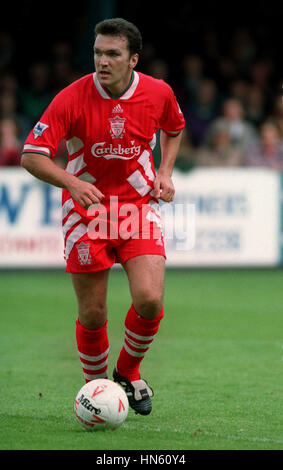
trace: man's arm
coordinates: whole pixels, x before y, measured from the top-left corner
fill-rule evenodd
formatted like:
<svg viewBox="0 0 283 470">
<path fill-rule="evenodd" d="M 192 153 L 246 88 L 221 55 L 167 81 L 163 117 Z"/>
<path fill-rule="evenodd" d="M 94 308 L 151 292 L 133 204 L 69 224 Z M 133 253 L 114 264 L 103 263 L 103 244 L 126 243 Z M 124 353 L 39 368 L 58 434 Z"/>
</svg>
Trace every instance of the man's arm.
<svg viewBox="0 0 283 470">
<path fill-rule="evenodd" d="M 174 186 L 171 177 L 173 170 L 174 165 L 180 145 L 181 140 L 182 136 L 182 132 L 173 138 L 161 130 L 160 133 L 161 161 L 161 163 L 154 182 L 154 188 L 156 197 L 166 202 L 170 202 L 173 200 L 175 192 Z"/>
<path fill-rule="evenodd" d="M 65 170 L 57 166 L 49 157 L 42 155 L 38 156 L 37 154 L 29 153 L 22 154 L 21 162 L 21 166 L 38 179 L 58 187 L 67 189 L 71 194 L 74 200 L 78 202 L 82 207 L 87 208 L 94 203 L 99 203 L 104 196 L 93 184 L 81 180 L 65 171 Z"/>
</svg>

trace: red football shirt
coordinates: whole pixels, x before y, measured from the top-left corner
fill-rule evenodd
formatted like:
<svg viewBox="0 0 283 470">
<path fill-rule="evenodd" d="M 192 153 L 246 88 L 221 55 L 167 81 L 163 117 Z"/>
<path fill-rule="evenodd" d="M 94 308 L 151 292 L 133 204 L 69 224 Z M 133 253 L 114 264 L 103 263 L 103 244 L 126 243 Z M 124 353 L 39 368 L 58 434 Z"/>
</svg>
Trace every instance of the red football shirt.
<svg viewBox="0 0 283 470">
<path fill-rule="evenodd" d="M 140 204 L 151 200 L 155 172 L 152 153 L 156 140 L 156 131 L 161 129 L 168 134 L 175 135 L 185 127 L 184 118 L 171 87 L 163 81 L 134 71 L 129 85 L 120 96 L 114 97 L 100 84 L 95 73 L 89 74 L 74 82 L 57 94 L 27 138 L 22 153 L 32 152 L 54 157 L 60 140 L 65 139 L 68 153 L 68 163 L 65 170 L 83 180 L 93 183 L 106 196 L 101 203 L 109 201 L 110 196 L 118 196 L 119 201 Z M 74 200 L 75 211 L 85 216 L 87 212 Z M 70 199 L 70 193 L 63 189 L 63 203 Z"/>
</svg>

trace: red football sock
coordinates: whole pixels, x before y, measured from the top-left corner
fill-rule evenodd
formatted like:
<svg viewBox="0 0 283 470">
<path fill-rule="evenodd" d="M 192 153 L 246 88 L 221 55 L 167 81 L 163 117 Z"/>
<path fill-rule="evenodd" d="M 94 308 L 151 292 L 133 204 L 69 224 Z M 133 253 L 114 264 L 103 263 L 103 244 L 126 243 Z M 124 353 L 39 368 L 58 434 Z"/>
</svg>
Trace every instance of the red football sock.
<svg viewBox="0 0 283 470">
<path fill-rule="evenodd" d="M 78 352 L 83 368 L 84 375 L 86 383 L 97 378 L 107 378 L 107 365 L 109 349 L 109 345 L 107 331 L 107 322 L 101 327 L 95 330 L 90 330 L 84 327 L 80 323 L 78 318 L 76 321 L 76 336 Z"/>
<path fill-rule="evenodd" d="M 116 367 L 119 374 L 125 377 L 130 381 L 139 380 L 139 366 L 146 352 L 149 348 L 159 328 L 160 322 L 164 315 L 164 310 L 163 308 L 158 316 L 153 319 L 146 319 L 137 314 L 133 305 L 132 305 L 127 314 L 125 321 L 125 335 L 124 344 L 119 356 Z"/>
</svg>

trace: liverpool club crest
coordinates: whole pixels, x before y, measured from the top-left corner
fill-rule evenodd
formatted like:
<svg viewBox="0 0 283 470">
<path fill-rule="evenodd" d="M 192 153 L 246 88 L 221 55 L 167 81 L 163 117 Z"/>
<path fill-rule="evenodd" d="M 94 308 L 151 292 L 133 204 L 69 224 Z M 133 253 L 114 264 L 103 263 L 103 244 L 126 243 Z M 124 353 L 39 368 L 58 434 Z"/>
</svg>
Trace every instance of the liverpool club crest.
<svg viewBox="0 0 283 470">
<path fill-rule="evenodd" d="M 78 259 L 81 265 L 91 264 L 91 257 L 89 252 L 90 248 L 89 244 L 82 242 L 78 245 L 77 244 Z"/>
<path fill-rule="evenodd" d="M 122 138 L 125 132 L 124 126 L 126 119 L 118 116 L 113 117 L 115 118 L 109 118 L 110 126 L 110 133 L 112 138 Z"/>
</svg>

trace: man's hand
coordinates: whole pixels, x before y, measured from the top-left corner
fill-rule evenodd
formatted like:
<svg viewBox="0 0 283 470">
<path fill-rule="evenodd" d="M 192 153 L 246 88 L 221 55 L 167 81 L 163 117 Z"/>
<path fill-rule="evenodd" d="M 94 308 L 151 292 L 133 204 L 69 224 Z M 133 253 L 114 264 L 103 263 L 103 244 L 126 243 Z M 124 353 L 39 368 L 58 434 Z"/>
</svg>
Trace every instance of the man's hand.
<svg viewBox="0 0 283 470">
<path fill-rule="evenodd" d="M 74 200 L 79 203 L 82 207 L 86 209 L 91 205 L 96 203 L 100 203 L 104 196 L 97 187 L 90 183 L 83 181 L 68 173 L 63 169 L 57 166 L 49 157 L 41 155 L 41 156 L 31 153 L 22 154 L 21 165 L 34 176 L 41 180 L 58 187 L 67 189 L 71 194 Z"/>
<path fill-rule="evenodd" d="M 67 188 L 71 195 L 73 199 L 79 203 L 83 208 L 87 209 L 91 205 L 96 203 L 100 203 L 104 196 L 96 186 L 90 183 L 81 180 L 77 178 L 75 178 L 68 184 Z"/>
<path fill-rule="evenodd" d="M 154 182 L 154 188 L 156 197 L 166 202 L 170 202 L 173 201 L 174 197 L 175 191 L 174 185 L 171 177 L 169 173 L 158 172 Z"/>
<path fill-rule="evenodd" d="M 171 177 L 173 170 L 174 164 L 178 151 L 181 139 L 182 133 L 174 137 L 168 135 L 161 130 L 160 134 L 160 138 L 161 152 L 162 156 L 161 163 L 154 182 L 154 188 L 156 197 L 166 202 L 170 202 L 174 200 L 175 190 L 174 185 Z"/>
</svg>

